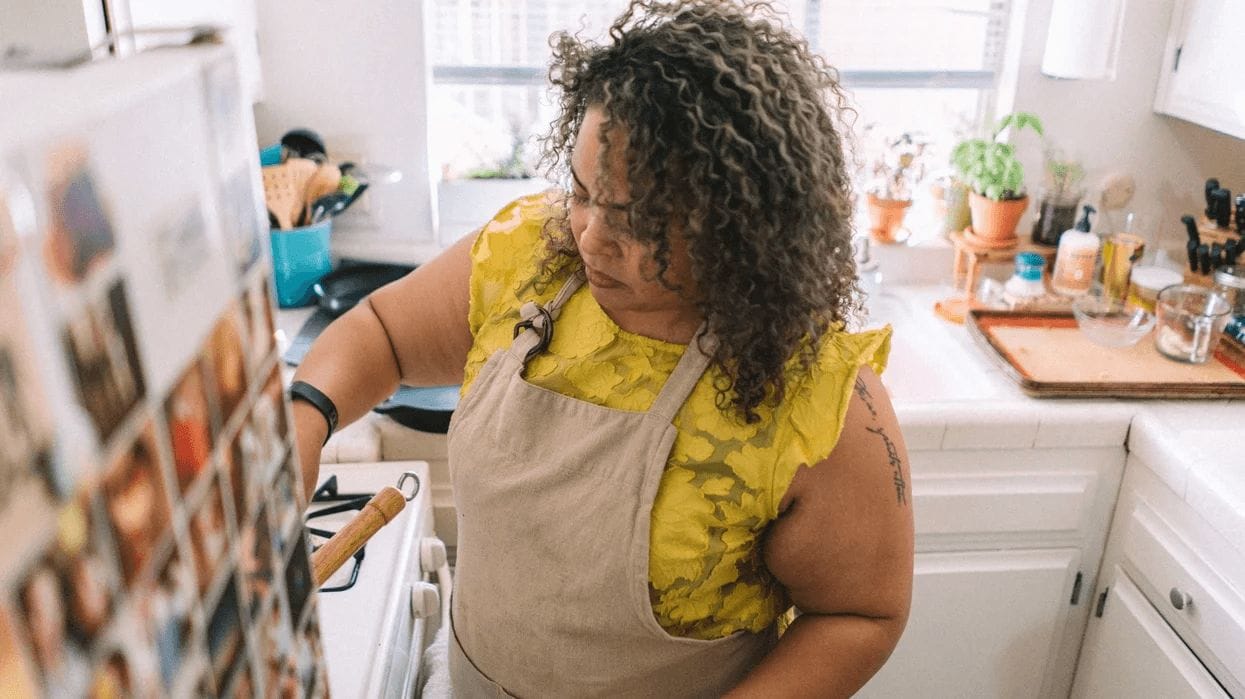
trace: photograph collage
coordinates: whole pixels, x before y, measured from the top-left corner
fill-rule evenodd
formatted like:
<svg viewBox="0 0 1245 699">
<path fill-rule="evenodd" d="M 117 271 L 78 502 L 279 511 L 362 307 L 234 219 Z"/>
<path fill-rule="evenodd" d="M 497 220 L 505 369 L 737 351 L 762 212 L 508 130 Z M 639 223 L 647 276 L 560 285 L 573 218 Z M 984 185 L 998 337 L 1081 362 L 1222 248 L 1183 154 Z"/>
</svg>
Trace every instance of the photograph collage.
<svg viewBox="0 0 1245 699">
<path fill-rule="evenodd" d="M 131 279 L 116 251 L 127 232 L 115 228 L 100 178 L 106 176 L 83 144 L 72 143 L 47 150 L 39 235 L 20 241 L 0 226 L 0 394 L 0 520 L 25 504 L 11 493 L 34 492 L 48 505 L 21 526 L 34 544 L 0 573 L 0 696 L 318 696 L 326 691 L 307 540 L 301 519 L 301 492 L 274 335 L 274 305 L 270 274 L 249 249 L 230 251 L 236 284 L 211 303 L 214 322 L 167 391 L 152 386 L 137 343 Z M 89 458 L 59 459 L 56 447 L 67 431 L 56 424 L 63 410 L 77 411 L 93 448 L 75 451 Z M 12 294 L 20 266 L 43 294 Z M 236 184 L 218 191 L 246 201 L 251 189 Z M 234 226 L 252 203 L 233 202 Z M 64 396 L 47 395 L 48 384 L 63 387 Z M 50 350 L 54 358 L 37 362 L 39 348 Z M 38 314 L 44 324 L 20 322 Z M 60 370 L 60 382 L 41 380 Z"/>
</svg>

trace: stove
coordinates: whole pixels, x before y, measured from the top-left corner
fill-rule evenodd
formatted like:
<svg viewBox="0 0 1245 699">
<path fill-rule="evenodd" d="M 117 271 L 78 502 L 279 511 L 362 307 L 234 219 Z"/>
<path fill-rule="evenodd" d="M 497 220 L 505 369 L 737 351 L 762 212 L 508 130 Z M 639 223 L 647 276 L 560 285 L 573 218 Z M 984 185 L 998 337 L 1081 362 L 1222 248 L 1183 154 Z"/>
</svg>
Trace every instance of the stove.
<svg viewBox="0 0 1245 699">
<path fill-rule="evenodd" d="M 449 570 L 444 545 L 434 534 L 428 466 L 424 461 L 329 464 L 321 465 L 319 496 L 308 509 L 307 525 L 314 545 L 345 525 L 369 496 L 388 484 L 399 487 L 410 499 L 402 512 L 376 534 L 322 586 L 317 598 L 331 697 L 413 697 L 421 682 L 420 671 L 422 653 L 448 615 Z"/>
</svg>

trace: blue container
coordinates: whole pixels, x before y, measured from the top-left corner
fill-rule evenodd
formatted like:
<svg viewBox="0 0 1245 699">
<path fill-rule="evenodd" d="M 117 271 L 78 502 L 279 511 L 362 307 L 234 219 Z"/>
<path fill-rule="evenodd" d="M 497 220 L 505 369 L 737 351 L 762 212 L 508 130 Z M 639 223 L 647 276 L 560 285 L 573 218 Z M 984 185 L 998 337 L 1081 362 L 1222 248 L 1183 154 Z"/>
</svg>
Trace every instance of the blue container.
<svg viewBox="0 0 1245 699">
<path fill-rule="evenodd" d="M 282 146 L 278 143 L 266 147 L 260 150 L 259 154 L 261 166 L 279 165 L 282 161 Z"/>
<path fill-rule="evenodd" d="M 314 299 L 313 286 L 333 269 L 330 254 L 330 241 L 332 218 L 313 225 L 286 230 L 271 230 L 270 237 L 275 284 L 278 304 L 282 309 L 309 305 Z"/>
</svg>

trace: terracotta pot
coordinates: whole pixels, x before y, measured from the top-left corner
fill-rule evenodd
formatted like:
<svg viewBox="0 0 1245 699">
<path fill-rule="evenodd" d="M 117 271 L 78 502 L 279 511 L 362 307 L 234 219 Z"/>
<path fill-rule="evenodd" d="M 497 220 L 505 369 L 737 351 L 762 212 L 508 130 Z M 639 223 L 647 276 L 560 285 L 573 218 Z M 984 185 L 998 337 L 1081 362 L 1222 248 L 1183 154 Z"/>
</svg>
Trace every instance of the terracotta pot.
<svg viewBox="0 0 1245 699">
<path fill-rule="evenodd" d="M 912 204 L 912 200 L 899 200 L 883 199 L 869 193 L 867 197 L 870 236 L 875 241 L 881 243 L 892 243 L 897 242 L 897 233 L 902 225 L 907 210 Z"/>
<path fill-rule="evenodd" d="M 970 192 L 969 203 L 971 214 L 971 224 L 974 235 L 986 241 L 1001 242 L 1015 239 L 1017 226 L 1028 205 L 1028 196 L 1013 200 L 995 201 L 974 192 Z"/>
</svg>

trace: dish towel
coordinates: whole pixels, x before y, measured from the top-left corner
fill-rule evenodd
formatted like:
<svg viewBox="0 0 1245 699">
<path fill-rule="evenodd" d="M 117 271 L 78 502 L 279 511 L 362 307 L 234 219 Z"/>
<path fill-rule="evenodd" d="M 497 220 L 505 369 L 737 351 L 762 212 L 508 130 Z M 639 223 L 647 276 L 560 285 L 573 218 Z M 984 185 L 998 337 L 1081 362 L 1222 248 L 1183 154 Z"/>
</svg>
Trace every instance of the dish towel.
<svg viewBox="0 0 1245 699">
<path fill-rule="evenodd" d="M 435 635 L 433 641 L 424 652 L 422 661 L 423 665 L 421 674 L 425 679 L 419 694 L 426 699 L 448 699 L 452 696 L 451 685 L 448 663 L 448 641 L 449 623 L 443 623 Z"/>
</svg>

